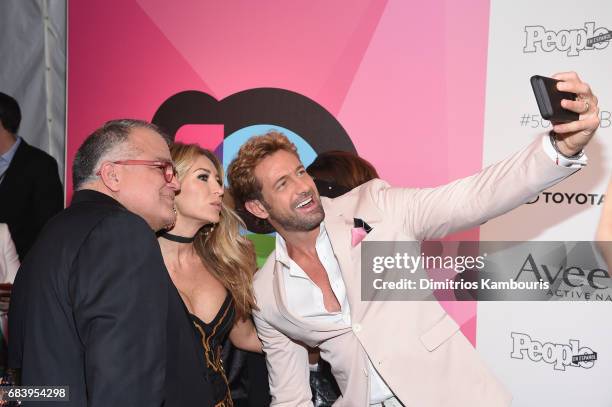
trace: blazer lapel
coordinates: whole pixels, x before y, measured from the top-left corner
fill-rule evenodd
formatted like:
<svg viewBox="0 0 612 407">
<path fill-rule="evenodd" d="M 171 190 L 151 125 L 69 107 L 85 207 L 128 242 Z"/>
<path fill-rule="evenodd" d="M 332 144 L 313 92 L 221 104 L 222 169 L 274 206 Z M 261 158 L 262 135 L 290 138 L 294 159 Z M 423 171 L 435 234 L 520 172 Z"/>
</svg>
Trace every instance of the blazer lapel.
<svg viewBox="0 0 612 407">
<path fill-rule="evenodd" d="M 322 201 L 326 215 L 325 226 L 335 254 L 341 265 L 341 270 L 344 275 L 351 270 L 356 271 L 355 266 L 360 266 L 361 254 L 361 242 L 371 240 L 376 234 L 376 229 L 382 218 L 380 213 L 377 208 L 370 208 L 363 204 L 357 206 L 355 212 L 346 208 L 338 208 L 333 205 L 333 201 L 326 199 Z M 352 246 L 352 237 L 351 233 L 354 223 L 356 217 L 361 218 L 372 227 L 371 231 L 357 246 Z"/>
<path fill-rule="evenodd" d="M 380 211 L 361 199 L 356 206 L 350 207 L 338 206 L 337 201 L 322 199 L 323 204 L 326 215 L 325 225 L 332 247 L 340 265 L 341 272 L 343 277 L 351 310 L 351 320 L 359 320 L 358 304 L 361 304 L 361 246 L 363 242 L 373 239 L 377 227 L 382 219 Z M 361 218 L 372 227 L 372 231 L 358 244 L 353 247 L 351 243 L 351 231 L 354 225 L 354 218 Z"/>
</svg>

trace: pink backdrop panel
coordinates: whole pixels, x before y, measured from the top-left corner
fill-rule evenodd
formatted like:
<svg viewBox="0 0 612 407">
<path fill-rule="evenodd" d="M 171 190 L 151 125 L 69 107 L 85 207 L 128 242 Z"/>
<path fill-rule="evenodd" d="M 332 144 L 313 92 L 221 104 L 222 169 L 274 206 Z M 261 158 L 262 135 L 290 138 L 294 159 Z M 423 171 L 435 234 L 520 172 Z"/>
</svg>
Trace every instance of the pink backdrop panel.
<svg viewBox="0 0 612 407">
<path fill-rule="evenodd" d="M 187 144 L 198 144 L 202 147 L 214 151 L 223 142 L 224 134 L 224 125 L 198 125 L 192 124 L 190 125 L 184 125 L 180 127 L 175 136 L 175 141 Z"/>
<path fill-rule="evenodd" d="M 449 0 L 426 2 L 398 0 L 376 0 L 287 2 L 267 0 L 255 2 L 245 1 L 210 2 L 183 0 L 172 4 L 159 0 L 93 0 L 86 2 L 69 2 L 68 115 L 67 162 L 68 166 L 67 197 L 71 197 L 70 167 L 76 150 L 85 137 L 107 120 L 128 117 L 150 120 L 160 104 L 172 95 L 185 90 L 200 90 L 220 100 L 243 89 L 274 87 L 294 91 L 314 100 L 335 116 L 350 136 L 359 153 L 375 165 L 382 177 L 392 184 L 417 187 L 438 185 L 475 172 L 481 168 L 489 8 L 489 0 L 473 0 L 459 4 Z M 213 149 L 223 140 L 223 124 L 215 126 L 184 126 L 177 134 L 177 139 L 192 142 L 204 137 Z M 470 340 L 475 341 L 475 304 L 463 303 L 448 307 Z M 463 239 L 478 239 L 476 230 L 454 236 Z"/>
<path fill-rule="evenodd" d="M 72 196 L 71 167 L 75 152 L 86 136 L 108 120 L 120 118 L 137 118 L 150 120 L 159 105 L 169 96 L 185 89 L 209 90 L 207 85 L 134 1 L 107 1 L 69 2 L 68 78 L 67 139 L 67 202 Z"/>
</svg>

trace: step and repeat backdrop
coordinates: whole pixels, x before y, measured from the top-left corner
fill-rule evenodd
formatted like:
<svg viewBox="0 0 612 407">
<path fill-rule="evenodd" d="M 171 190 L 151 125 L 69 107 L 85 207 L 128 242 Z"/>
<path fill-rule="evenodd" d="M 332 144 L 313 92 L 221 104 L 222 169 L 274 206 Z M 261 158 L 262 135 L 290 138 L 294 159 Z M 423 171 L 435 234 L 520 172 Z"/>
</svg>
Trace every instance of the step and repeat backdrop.
<svg viewBox="0 0 612 407">
<path fill-rule="evenodd" d="M 576 71 L 591 86 L 598 97 L 601 111 L 601 124 L 597 135 L 587 148 L 588 166 L 561 183 L 540 194 L 536 199 L 480 228 L 480 240 L 551 241 L 593 240 L 611 173 L 612 143 L 612 70 L 612 3 L 608 1 L 588 1 L 579 5 L 568 1 L 520 1 L 492 1 L 490 7 L 485 126 L 483 142 L 483 165 L 494 163 L 521 146 L 536 133 L 550 131 L 550 123 L 542 119 L 534 99 L 530 97 L 531 87 L 528 78 L 533 74 L 546 75 L 559 71 Z M 567 302 L 568 297 L 574 301 L 590 289 L 593 299 L 598 293 L 584 280 L 584 290 L 554 290 L 551 301 L 522 303 L 498 302 L 479 302 L 478 308 L 477 348 L 488 364 L 512 391 L 515 406 L 612 406 L 612 388 L 607 385 L 612 374 L 612 325 L 607 323 L 612 313 L 611 301 Z M 545 270 L 550 270 L 549 279 L 561 281 L 567 273 L 588 275 L 593 266 L 569 262 L 561 267 L 552 268 L 546 257 L 535 256 L 524 268 L 525 272 L 546 277 Z M 596 355 L 596 359 L 575 363 L 577 357 L 584 354 Z M 571 254 L 572 244 L 559 242 L 559 249 Z"/>
<path fill-rule="evenodd" d="M 177 141 L 195 142 L 216 152 L 226 167 L 247 137 L 278 129 L 294 140 L 306 165 L 320 152 L 336 149 L 356 152 L 374 165 L 382 178 L 397 186 L 424 187 L 435 186 L 466 176 L 517 151 L 551 126 L 540 117 L 529 83 L 530 76 L 573 70 L 589 83 L 601 100 L 601 130 L 587 150 L 590 166 L 513 212 L 451 238 L 469 240 L 592 240 L 611 173 L 608 157 L 612 152 L 611 130 L 612 68 L 612 2 L 592 0 L 581 3 L 548 0 L 539 2 L 490 0 L 420 2 L 399 0 L 212 2 L 181 0 L 172 4 L 159 0 L 96 0 L 68 3 L 67 202 L 72 190 L 70 165 L 82 140 L 107 120 L 128 117 L 155 121 Z M 512 392 L 517 406 L 612 406 L 612 345 L 611 302 L 449 303 L 444 305 L 493 370 Z M 597 359 L 573 364 L 572 357 L 588 351 Z"/>
</svg>

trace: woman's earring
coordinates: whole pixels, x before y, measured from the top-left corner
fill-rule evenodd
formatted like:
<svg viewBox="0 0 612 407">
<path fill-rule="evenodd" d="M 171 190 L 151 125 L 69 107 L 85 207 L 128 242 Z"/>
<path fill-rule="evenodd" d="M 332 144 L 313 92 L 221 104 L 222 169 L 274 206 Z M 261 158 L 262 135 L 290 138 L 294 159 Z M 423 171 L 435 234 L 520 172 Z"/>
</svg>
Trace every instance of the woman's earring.
<svg viewBox="0 0 612 407">
<path fill-rule="evenodd" d="M 177 210 L 175 206 L 173 206 L 173 210 L 175 217 L 174 221 L 166 225 L 165 228 L 167 230 L 171 230 L 175 225 L 176 224 Z"/>
<path fill-rule="evenodd" d="M 211 224 L 211 227 L 207 230 L 204 232 L 204 234 L 207 238 L 208 237 L 210 233 L 211 235 L 214 230 L 215 226 L 215 224 Z"/>
</svg>

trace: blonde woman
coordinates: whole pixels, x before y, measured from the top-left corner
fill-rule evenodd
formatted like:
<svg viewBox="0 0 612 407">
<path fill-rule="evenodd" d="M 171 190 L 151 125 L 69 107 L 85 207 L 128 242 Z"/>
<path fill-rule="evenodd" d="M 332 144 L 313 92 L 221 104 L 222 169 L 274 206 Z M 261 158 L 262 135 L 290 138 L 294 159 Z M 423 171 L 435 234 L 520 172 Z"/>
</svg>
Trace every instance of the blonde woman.
<svg viewBox="0 0 612 407">
<path fill-rule="evenodd" d="M 163 257 L 171 278 L 183 301 L 196 331 L 207 378 L 212 387 L 213 405 L 221 407 L 233 406 L 228 383 L 221 358 L 222 343 L 228 335 L 234 346 L 248 351 L 261 352 L 261 345 L 250 318 L 251 309 L 256 306 L 252 290 L 252 276 L 256 269 L 255 256 L 250 241 L 239 234 L 240 220 L 234 212 L 223 204 L 223 177 L 221 164 L 213 153 L 198 146 L 176 143 L 171 148 L 171 154 L 176 167 L 180 189 L 175 198 L 176 222 L 170 230 L 160 235 L 159 241 Z"/>
</svg>

